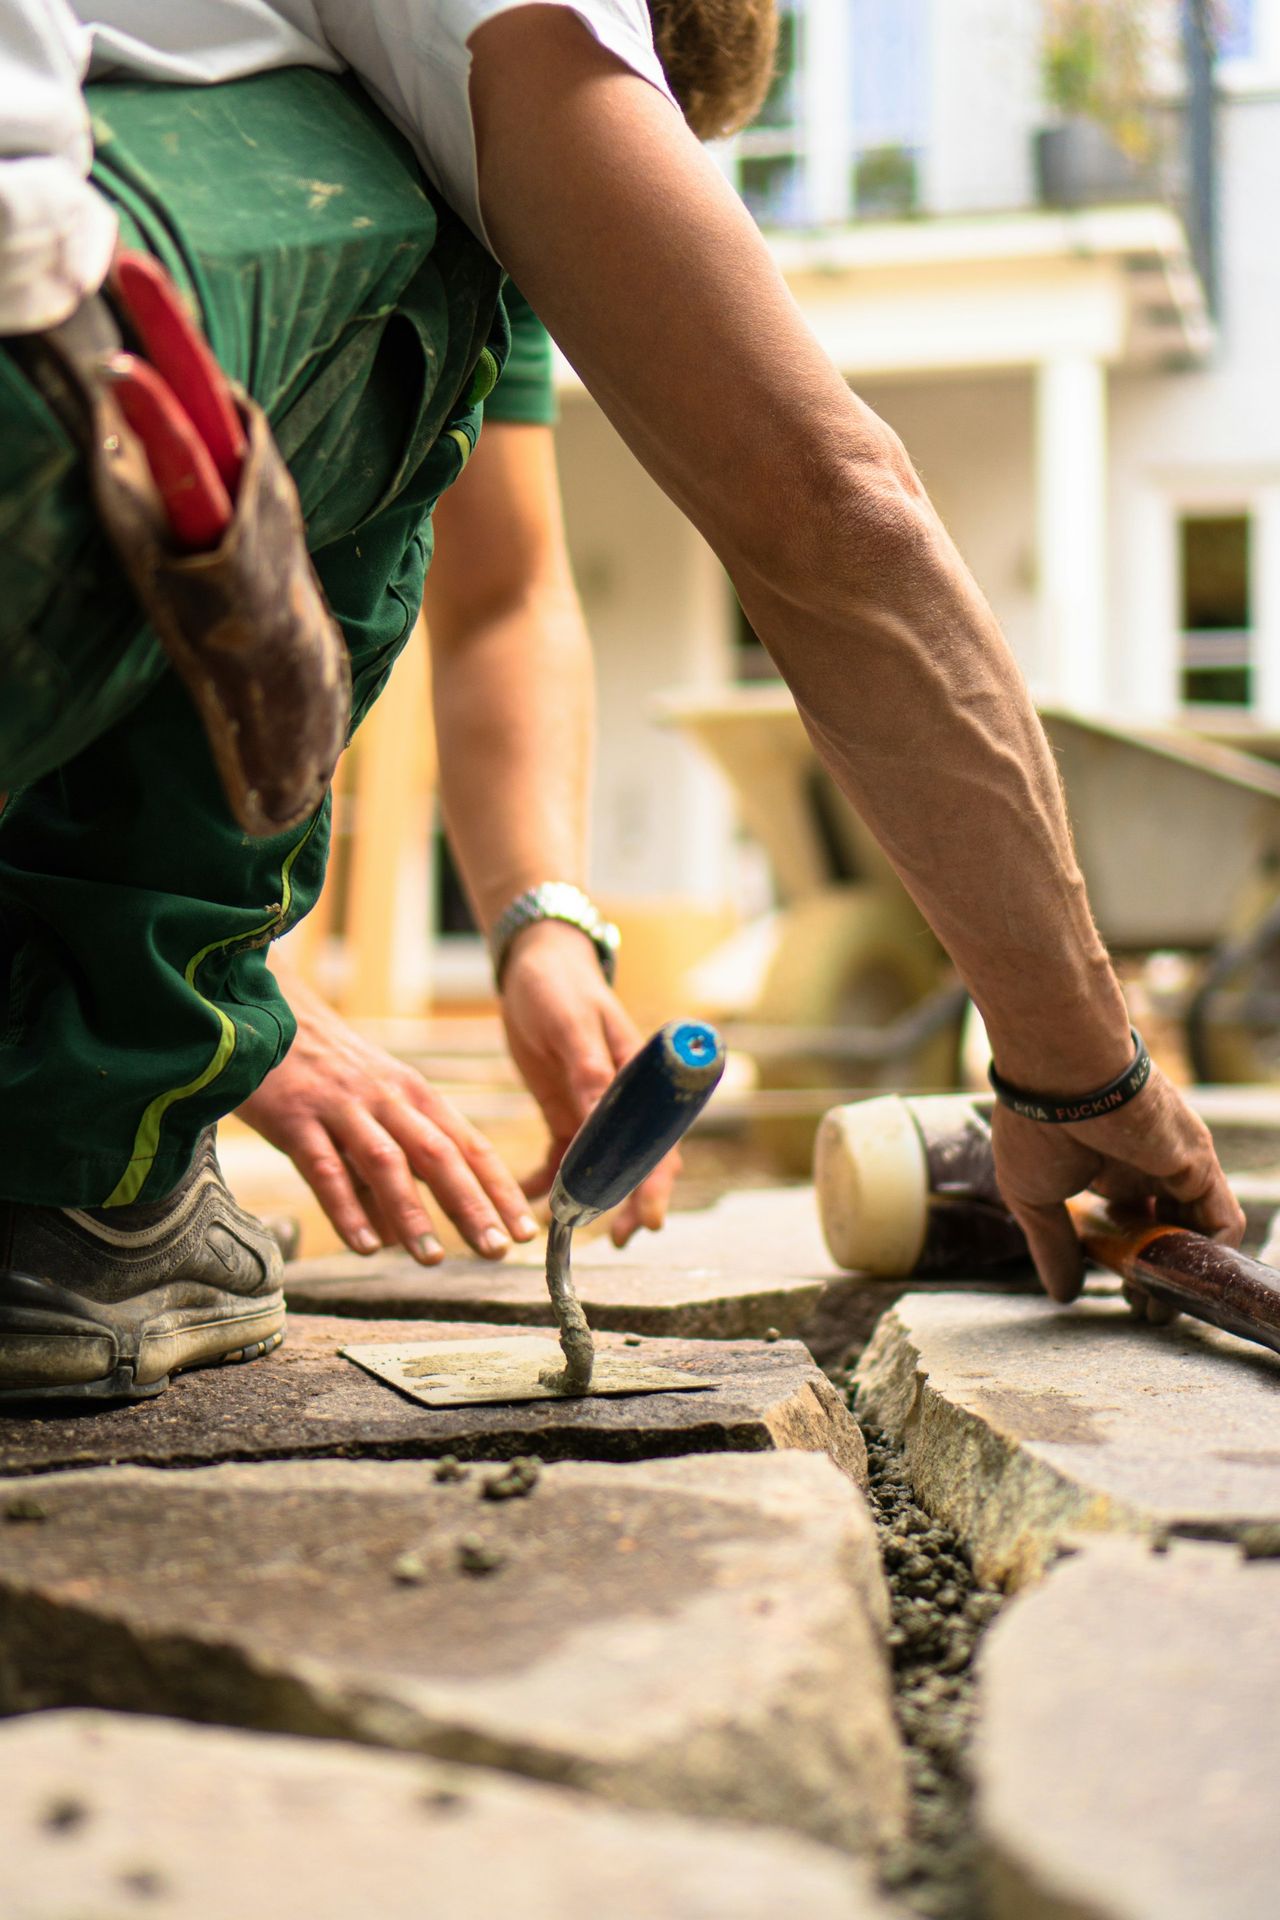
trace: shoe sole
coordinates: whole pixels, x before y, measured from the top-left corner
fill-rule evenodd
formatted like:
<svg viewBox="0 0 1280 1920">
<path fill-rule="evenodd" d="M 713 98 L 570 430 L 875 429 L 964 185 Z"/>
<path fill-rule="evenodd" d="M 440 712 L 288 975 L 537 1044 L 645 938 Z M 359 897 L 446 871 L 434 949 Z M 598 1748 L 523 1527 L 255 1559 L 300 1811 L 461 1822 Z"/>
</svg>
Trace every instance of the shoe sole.
<svg viewBox="0 0 1280 1920">
<path fill-rule="evenodd" d="M 113 1304 L 89 1302 L 79 1295 L 19 1273 L 0 1274 L 0 1402 L 53 1398 L 135 1400 L 158 1396 L 177 1372 L 256 1359 L 278 1347 L 284 1338 L 285 1308 L 282 1290 L 250 1300 L 205 1287 L 157 1288 L 136 1300 Z"/>
</svg>

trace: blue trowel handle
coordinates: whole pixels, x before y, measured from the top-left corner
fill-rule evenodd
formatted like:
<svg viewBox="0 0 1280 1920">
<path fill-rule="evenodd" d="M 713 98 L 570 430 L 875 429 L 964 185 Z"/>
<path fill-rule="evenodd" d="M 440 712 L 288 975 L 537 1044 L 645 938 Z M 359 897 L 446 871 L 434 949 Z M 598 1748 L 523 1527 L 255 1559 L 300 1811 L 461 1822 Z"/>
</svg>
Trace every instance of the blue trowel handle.
<svg viewBox="0 0 1280 1920">
<path fill-rule="evenodd" d="M 563 1158 L 550 1198 L 552 1216 L 566 1226 L 578 1225 L 619 1203 L 642 1182 L 680 1138 L 702 1109 L 723 1074 L 725 1049 L 714 1028 L 696 1020 L 677 1020 L 665 1024 L 618 1073 L 601 1099 L 575 1136 Z"/>
</svg>

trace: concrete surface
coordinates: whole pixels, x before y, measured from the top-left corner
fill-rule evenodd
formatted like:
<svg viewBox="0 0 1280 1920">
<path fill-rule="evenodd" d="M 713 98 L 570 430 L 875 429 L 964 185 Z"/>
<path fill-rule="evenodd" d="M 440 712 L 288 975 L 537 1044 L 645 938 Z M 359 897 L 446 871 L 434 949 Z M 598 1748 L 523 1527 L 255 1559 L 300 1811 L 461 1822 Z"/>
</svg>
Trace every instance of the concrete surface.
<svg viewBox="0 0 1280 1920">
<path fill-rule="evenodd" d="M 290 1318 L 284 1347 L 253 1364 L 183 1374 L 155 1401 L 69 1413 L 7 1414 L 0 1420 L 0 1475 L 120 1461 L 164 1465 L 331 1455 L 402 1458 L 453 1453 L 465 1458 L 512 1457 L 635 1459 L 686 1453 L 796 1448 L 826 1452 L 865 1487 L 865 1449 L 841 1396 L 796 1343 L 702 1343 L 652 1340 L 630 1348 L 619 1335 L 602 1335 L 600 1345 L 718 1379 L 713 1391 L 441 1410 L 426 1409 L 339 1356 L 340 1347 L 360 1342 L 474 1338 L 493 1329 L 461 1323 L 367 1322 L 298 1316 Z"/>
<path fill-rule="evenodd" d="M 1234 1537 L 1252 1525 L 1280 1520 L 1280 1356 L 1185 1319 L 1164 1330 L 1137 1323 L 1117 1297 L 1089 1297 L 1065 1309 L 1040 1299 L 914 1293 L 903 1298 L 882 1322 L 858 1369 L 858 1411 L 902 1443 L 920 1502 L 967 1541 L 980 1578 L 1015 1585 L 1044 1571 L 1064 1538 L 1100 1530 Z"/>
<path fill-rule="evenodd" d="M 343 1737 L 501 1767 L 625 1803 L 782 1826 L 851 1850 L 890 1840 L 902 1829 L 905 1784 L 883 1644 L 888 1605 L 872 1521 L 862 1496 L 826 1458 L 789 1453 L 676 1460 L 632 1466 L 569 1464 L 547 1467 L 528 1497 L 488 1502 L 477 1474 L 441 1482 L 430 1463 L 316 1461 L 167 1471 L 130 1467 L 0 1483 L 0 1676 L 0 1712 L 81 1704 L 166 1713 L 257 1728 Z"/>
<path fill-rule="evenodd" d="M 770 1920 L 797 1903 L 809 1920 L 890 1920 L 858 1862 L 793 1837 L 604 1807 L 585 1796 L 523 1783 L 492 1772 L 370 1752 L 344 1745 L 191 1726 L 161 1719 L 61 1712 L 8 1722 L 0 1731 L 0 1909 L 8 1920 L 130 1920 L 151 1912 L 176 1920 L 356 1920 L 364 1914 L 395 1920 L 513 1914 L 531 1920 Z"/>
<path fill-rule="evenodd" d="M 673 1214 L 659 1236 L 639 1235 L 623 1250 L 601 1237 L 577 1236 L 574 1253 L 574 1284 L 592 1327 L 657 1336 L 724 1339 L 759 1338 L 769 1331 L 802 1339 L 823 1363 L 861 1347 L 880 1316 L 911 1285 L 910 1281 L 871 1281 L 841 1273 L 825 1249 L 812 1187 L 785 1187 L 734 1192 L 706 1210 Z M 425 1270 L 399 1250 L 366 1258 L 345 1254 L 290 1263 L 285 1282 L 289 1305 L 298 1313 L 477 1321 L 546 1326 L 549 1315 L 540 1242 L 518 1249 L 501 1264 L 459 1257 Z M 1003 1293 L 1031 1282 L 994 1282 Z"/>
<path fill-rule="evenodd" d="M 1136 1542 L 1094 1542 L 1005 1609 L 986 1642 L 980 1664 L 982 1714 L 974 1754 L 978 1819 L 996 1920 L 1274 1920 L 1280 1884 L 1280 1645 L 1274 1627 L 1280 1600 L 1280 1563 L 1242 1560 L 1235 1547 L 1177 1543 L 1168 1554 L 1153 1554 Z"/>
</svg>

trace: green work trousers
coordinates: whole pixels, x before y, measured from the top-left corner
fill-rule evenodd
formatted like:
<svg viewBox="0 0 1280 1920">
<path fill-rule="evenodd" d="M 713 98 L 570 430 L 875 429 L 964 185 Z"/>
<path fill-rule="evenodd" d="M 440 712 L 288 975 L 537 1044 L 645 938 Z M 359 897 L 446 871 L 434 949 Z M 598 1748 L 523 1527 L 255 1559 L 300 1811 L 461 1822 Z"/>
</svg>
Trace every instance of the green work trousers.
<svg viewBox="0 0 1280 1920">
<path fill-rule="evenodd" d="M 116 1205 L 162 1198 L 184 1173 L 200 1131 L 243 1101 L 288 1048 L 294 1023 L 265 963 L 266 947 L 314 904 L 326 866 L 328 803 L 303 827 L 266 841 L 246 838 L 229 815 L 194 707 L 167 665 L 94 518 L 83 465 L 55 420 L 0 346 L 0 789 L 11 793 L 0 820 L 0 1198 L 54 1205 Z M 351 82 L 289 69 L 209 89 L 107 84 L 89 90 L 97 143 L 95 179 L 119 209 L 124 243 L 152 251 L 196 303 L 219 362 L 263 404 L 299 488 L 312 556 L 350 649 L 357 723 L 376 696 L 416 619 L 430 547 L 430 511 L 475 444 L 483 396 L 506 352 L 496 264 L 447 209 L 434 203 L 410 150 Z"/>
</svg>

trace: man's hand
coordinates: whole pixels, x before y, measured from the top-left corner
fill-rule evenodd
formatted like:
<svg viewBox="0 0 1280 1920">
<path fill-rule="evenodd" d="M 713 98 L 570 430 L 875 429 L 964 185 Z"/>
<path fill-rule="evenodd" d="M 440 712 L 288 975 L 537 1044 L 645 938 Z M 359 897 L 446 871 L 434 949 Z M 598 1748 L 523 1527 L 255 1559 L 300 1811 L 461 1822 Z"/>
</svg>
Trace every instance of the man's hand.
<svg viewBox="0 0 1280 1920">
<path fill-rule="evenodd" d="M 522 931 L 512 947 L 503 972 L 502 1010 L 512 1057 L 542 1110 L 550 1132 L 547 1158 L 524 1185 L 532 1196 L 547 1192 L 570 1140 L 618 1071 L 639 1047 L 642 1037 L 604 980 L 591 942 L 577 929 L 548 920 Z M 679 1153 L 673 1151 L 619 1209 L 610 1229 L 614 1243 L 621 1247 L 641 1225 L 656 1232 L 663 1224 L 672 1185 L 680 1167 Z"/>
<path fill-rule="evenodd" d="M 1040 1279 L 1053 1300 L 1068 1302 L 1076 1298 L 1083 1284 L 1083 1254 L 1064 1202 L 1087 1187 L 1127 1208 L 1136 1206 L 1232 1246 L 1240 1245 L 1245 1218 L 1218 1164 L 1209 1132 L 1156 1068 L 1138 1097 L 1108 1116 L 1068 1127 L 1028 1120 L 997 1104 L 993 1118 L 993 1140 L 1000 1191 L 1027 1237 Z"/>
<path fill-rule="evenodd" d="M 538 1231 L 521 1189 L 490 1143 L 413 1069 L 365 1041 L 318 996 L 291 978 L 286 991 L 299 1023 L 296 1040 L 283 1061 L 239 1110 L 240 1117 L 293 1160 L 347 1246 L 364 1255 L 397 1241 L 422 1265 L 435 1265 L 445 1256 L 416 1182 L 422 1181 L 474 1250 L 490 1260 L 503 1257 L 514 1239 L 530 1240 Z"/>
</svg>

